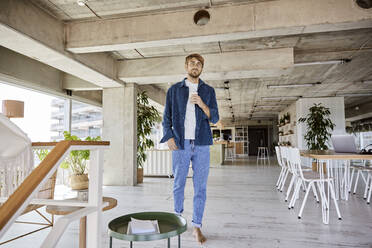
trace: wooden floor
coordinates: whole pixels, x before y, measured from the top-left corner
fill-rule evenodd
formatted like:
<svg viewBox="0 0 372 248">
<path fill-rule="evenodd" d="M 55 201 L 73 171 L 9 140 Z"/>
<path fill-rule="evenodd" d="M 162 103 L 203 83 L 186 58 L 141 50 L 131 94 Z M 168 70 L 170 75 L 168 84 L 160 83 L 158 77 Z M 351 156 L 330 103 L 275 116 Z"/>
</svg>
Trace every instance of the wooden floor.
<svg viewBox="0 0 372 248">
<path fill-rule="evenodd" d="M 279 169 L 276 165 L 256 166 L 254 158 L 250 161 L 244 160 L 236 161 L 230 164 L 238 164 L 211 168 L 208 184 L 208 196 L 205 214 L 203 230 L 208 239 L 203 247 L 220 248 L 240 248 L 245 247 L 264 248 L 283 247 L 287 248 L 308 247 L 324 248 L 335 247 L 372 247 L 372 205 L 367 205 L 361 196 L 362 188 L 355 196 L 351 195 L 349 202 L 339 201 L 340 208 L 343 220 L 338 221 L 333 205 L 331 208 L 330 225 L 323 225 L 321 219 L 321 210 L 318 204 L 310 198 L 301 220 L 297 220 L 298 205 L 292 210 L 288 210 L 282 194 L 275 189 L 275 183 L 279 173 Z M 164 178 L 145 178 L 144 184 L 134 187 L 104 187 L 104 195 L 118 198 L 118 206 L 114 209 L 104 213 L 104 221 L 103 235 L 104 247 L 108 247 L 107 224 L 111 219 L 128 213 L 144 211 L 172 211 L 172 179 Z M 1 247 L 38 247 L 49 231 L 45 230 Z M 72 223 L 70 227 L 62 237 L 57 247 L 78 247 L 78 223 Z M 185 216 L 190 224 L 192 213 L 192 204 L 193 190 L 191 177 L 187 181 L 185 205 Z M 191 234 L 191 226 L 188 231 L 182 235 L 182 248 L 198 247 Z M 135 243 L 133 247 L 166 247 L 165 241 Z M 15 224 L 6 236 L 8 237 L 29 229 L 23 224 Z M 114 240 L 114 247 L 129 247 L 128 242 Z M 33 215 L 21 218 L 28 220 L 38 218 Z M 177 247 L 175 238 L 171 243 L 171 247 Z"/>
</svg>

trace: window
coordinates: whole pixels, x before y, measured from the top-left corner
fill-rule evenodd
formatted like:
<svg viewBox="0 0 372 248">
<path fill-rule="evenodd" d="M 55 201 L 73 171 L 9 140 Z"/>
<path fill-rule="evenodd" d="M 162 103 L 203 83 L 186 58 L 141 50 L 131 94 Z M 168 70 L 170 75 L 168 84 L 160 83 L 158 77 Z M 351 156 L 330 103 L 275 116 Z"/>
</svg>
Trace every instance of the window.
<svg viewBox="0 0 372 248">
<path fill-rule="evenodd" d="M 84 139 L 89 136 L 92 137 L 102 136 L 102 108 L 87 104 L 75 101 L 72 101 L 71 114 L 71 133 L 77 136 L 82 139 Z"/>
<path fill-rule="evenodd" d="M 371 145 L 370 149 L 372 149 L 372 132 L 362 132 L 358 135 L 360 135 L 360 145 L 361 149 L 367 147 L 365 146 Z"/>
<path fill-rule="evenodd" d="M 46 94 L 39 93 L 34 91 L 8 85 L 0 82 L 0 102 L 3 100 L 18 100 L 24 102 L 24 118 L 12 118 L 11 120 L 27 134 L 31 141 L 53 141 L 55 136 L 58 134 L 52 128 L 63 124 L 64 120 L 64 116 L 63 114 L 56 119 L 52 118 L 54 111 L 54 109 L 58 107 L 53 105 L 53 102 L 60 101 L 59 99 Z"/>
</svg>

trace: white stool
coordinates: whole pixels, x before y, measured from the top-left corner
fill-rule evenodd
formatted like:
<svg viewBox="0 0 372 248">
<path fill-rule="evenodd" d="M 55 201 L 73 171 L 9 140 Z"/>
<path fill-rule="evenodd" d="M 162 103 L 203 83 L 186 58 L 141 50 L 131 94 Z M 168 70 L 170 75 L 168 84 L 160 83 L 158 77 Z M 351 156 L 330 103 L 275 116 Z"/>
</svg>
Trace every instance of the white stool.
<svg viewBox="0 0 372 248">
<path fill-rule="evenodd" d="M 268 149 L 267 147 L 258 147 L 257 161 L 257 165 L 258 164 L 260 160 L 264 161 L 264 164 L 267 159 L 269 165 L 270 163 Z"/>
<path fill-rule="evenodd" d="M 233 143 L 230 143 L 226 145 L 225 150 L 225 159 L 231 159 L 233 162 L 235 155 L 235 148 Z"/>
</svg>

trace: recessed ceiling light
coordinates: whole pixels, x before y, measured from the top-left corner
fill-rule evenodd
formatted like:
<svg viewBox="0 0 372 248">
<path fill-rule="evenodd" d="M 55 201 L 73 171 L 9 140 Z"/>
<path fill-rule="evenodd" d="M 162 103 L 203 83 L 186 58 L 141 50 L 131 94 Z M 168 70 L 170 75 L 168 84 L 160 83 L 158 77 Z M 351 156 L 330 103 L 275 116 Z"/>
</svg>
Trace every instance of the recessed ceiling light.
<svg viewBox="0 0 372 248">
<path fill-rule="evenodd" d="M 362 8 L 364 9 L 368 9 L 372 8 L 372 0 L 356 0 L 357 5 Z"/>
<path fill-rule="evenodd" d="M 85 6 L 87 4 L 87 0 L 77 0 L 77 4 L 80 6 Z"/>
<path fill-rule="evenodd" d="M 351 59 L 340 59 L 338 60 L 322 61 L 312 62 L 296 63 L 294 65 L 295 67 L 300 66 L 316 65 L 320 65 L 337 64 L 343 64 L 351 62 Z"/>
<path fill-rule="evenodd" d="M 200 10 L 196 12 L 194 16 L 194 23 L 197 25 L 201 26 L 206 25 L 209 21 L 210 19 L 210 15 L 208 11 L 206 10 Z"/>
<path fill-rule="evenodd" d="M 355 97 L 368 96 L 372 96 L 372 92 L 368 92 L 364 93 L 350 93 L 340 94 L 336 94 L 336 96 L 347 97 Z"/>
</svg>

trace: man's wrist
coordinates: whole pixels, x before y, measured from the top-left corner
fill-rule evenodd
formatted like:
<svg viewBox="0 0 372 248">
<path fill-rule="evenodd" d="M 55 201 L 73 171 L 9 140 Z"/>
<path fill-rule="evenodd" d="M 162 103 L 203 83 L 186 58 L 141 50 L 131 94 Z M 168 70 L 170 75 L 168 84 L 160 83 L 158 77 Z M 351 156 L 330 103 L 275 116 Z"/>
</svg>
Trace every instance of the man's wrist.
<svg viewBox="0 0 372 248">
<path fill-rule="evenodd" d="M 209 107 L 203 102 L 201 102 L 200 108 L 202 108 L 204 110 Z"/>
</svg>

